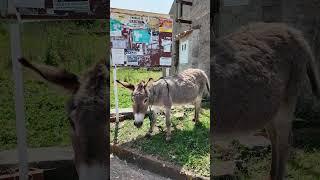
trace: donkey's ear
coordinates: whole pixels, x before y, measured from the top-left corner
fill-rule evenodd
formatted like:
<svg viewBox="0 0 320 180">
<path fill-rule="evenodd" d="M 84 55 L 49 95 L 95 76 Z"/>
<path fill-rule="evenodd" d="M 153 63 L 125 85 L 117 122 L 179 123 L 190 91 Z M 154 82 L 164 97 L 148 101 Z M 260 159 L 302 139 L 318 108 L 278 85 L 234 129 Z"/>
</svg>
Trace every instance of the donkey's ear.
<svg viewBox="0 0 320 180">
<path fill-rule="evenodd" d="M 132 91 L 134 91 L 135 87 L 133 84 L 125 82 L 121 82 L 118 80 L 115 81 L 120 84 L 124 87 Z"/>
<path fill-rule="evenodd" d="M 24 58 L 23 57 L 18 59 L 18 60 L 23 66 L 28 68 L 34 71 L 48 81 L 64 88 L 72 93 L 76 92 L 79 88 L 80 84 L 78 76 L 63 69 L 60 69 L 55 67 L 44 65 L 35 64 L 30 62 Z"/>
<path fill-rule="evenodd" d="M 145 85 L 146 88 L 150 83 L 154 82 L 153 78 L 149 78 L 149 79 Z"/>
</svg>

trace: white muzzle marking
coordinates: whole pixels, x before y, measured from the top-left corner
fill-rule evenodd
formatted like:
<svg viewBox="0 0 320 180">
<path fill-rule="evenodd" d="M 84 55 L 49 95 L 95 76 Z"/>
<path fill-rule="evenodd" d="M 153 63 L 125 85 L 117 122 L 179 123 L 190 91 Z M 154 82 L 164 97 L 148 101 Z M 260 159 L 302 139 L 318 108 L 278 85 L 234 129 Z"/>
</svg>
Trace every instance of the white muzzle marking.
<svg viewBox="0 0 320 180">
<path fill-rule="evenodd" d="M 134 119 L 136 123 L 140 123 L 143 122 L 144 118 L 145 115 L 141 113 L 137 113 L 135 114 L 134 115 Z"/>
</svg>

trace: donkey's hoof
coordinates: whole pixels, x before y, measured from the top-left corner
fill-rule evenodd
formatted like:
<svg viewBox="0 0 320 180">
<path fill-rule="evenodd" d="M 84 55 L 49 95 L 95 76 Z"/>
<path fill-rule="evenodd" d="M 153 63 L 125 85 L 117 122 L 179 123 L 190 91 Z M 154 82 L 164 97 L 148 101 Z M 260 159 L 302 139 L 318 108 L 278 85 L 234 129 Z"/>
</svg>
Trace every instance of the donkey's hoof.
<svg viewBox="0 0 320 180">
<path fill-rule="evenodd" d="M 171 141 L 171 136 L 167 136 L 166 139 L 167 142 Z"/>
<path fill-rule="evenodd" d="M 151 133 L 146 133 L 145 137 L 149 139 L 151 138 Z"/>
</svg>

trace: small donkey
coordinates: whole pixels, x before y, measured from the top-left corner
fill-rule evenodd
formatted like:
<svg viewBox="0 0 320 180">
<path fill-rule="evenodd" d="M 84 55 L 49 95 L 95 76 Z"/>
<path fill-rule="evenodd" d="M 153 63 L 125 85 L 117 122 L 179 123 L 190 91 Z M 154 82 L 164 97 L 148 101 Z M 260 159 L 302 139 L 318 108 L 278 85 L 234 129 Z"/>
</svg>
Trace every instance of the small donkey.
<svg viewBox="0 0 320 180">
<path fill-rule="evenodd" d="M 74 152 L 75 164 L 80 180 L 87 180 L 91 179 L 98 180 L 105 180 L 109 176 L 107 164 L 109 146 L 108 142 L 109 138 L 108 127 L 108 123 L 106 122 L 108 101 L 106 100 L 108 90 L 107 83 L 109 80 L 107 74 L 109 76 L 106 59 L 98 63 L 80 78 L 76 75 L 61 69 L 53 67 L 31 63 L 24 58 L 20 58 L 19 60 L 22 65 L 33 70 L 48 81 L 60 86 L 69 91 L 72 97 L 66 106 L 69 121 L 71 126 L 70 133 Z"/>
<path fill-rule="evenodd" d="M 297 100 L 300 90 L 302 90 L 301 83 L 304 79 L 304 75 L 308 75 L 313 92 L 319 99 L 320 95 L 320 86 L 319 73 L 316 62 L 311 49 L 301 32 L 284 24 L 276 23 L 255 23 L 243 27 L 236 31 L 226 36 L 215 40 L 211 61 L 211 76 L 215 84 L 211 96 L 215 100 L 211 104 L 214 114 L 210 126 L 210 134 L 212 145 L 218 140 L 252 133 L 260 129 L 265 128 L 271 141 L 272 149 L 272 158 L 270 176 L 270 180 L 284 180 L 286 173 L 286 164 L 288 157 L 290 131 Z"/>
<path fill-rule="evenodd" d="M 199 115 L 201 104 L 202 97 L 207 87 L 208 93 L 210 88 L 208 78 L 204 71 L 197 69 L 188 69 L 175 76 L 164 77 L 154 82 L 151 77 L 148 82 L 141 81 L 138 85 L 134 85 L 129 83 L 117 81 L 126 88 L 132 91 L 133 108 L 134 118 L 134 125 L 139 128 L 142 126 L 144 118 L 149 106 L 157 106 L 155 107 L 163 106 L 165 107 L 166 123 L 167 132 L 166 135 L 166 141 L 169 141 L 171 138 L 171 131 L 170 112 L 172 105 L 180 105 L 192 103 L 195 105 L 195 110 L 194 119 L 196 123 L 199 121 Z M 153 117 L 151 123 L 147 136 L 151 136 L 155 125 L 156 119 L 156 113 L 153 113 Z"/>
</svg>

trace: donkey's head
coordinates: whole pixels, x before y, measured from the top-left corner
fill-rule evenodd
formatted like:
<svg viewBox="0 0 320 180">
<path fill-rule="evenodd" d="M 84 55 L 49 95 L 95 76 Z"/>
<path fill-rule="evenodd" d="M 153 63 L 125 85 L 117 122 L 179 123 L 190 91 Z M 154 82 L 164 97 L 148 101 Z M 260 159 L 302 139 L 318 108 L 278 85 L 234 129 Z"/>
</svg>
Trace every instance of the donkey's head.
<svg viewBox="0 0 320 180">
<path fill-rule="evenodd" d="M 28 62 L 25 58 L 18 59 L 22 65 L 31 69 L 36 72 L 48 81 L 60 86 L 69 91 L 72 96 L 70 100 L 67 102 L 66 109 L 71 128 L 71 138 L 74 151 L 76 168 L 80 179 L 106 179 L 106 175 L 107 169 L 105 165 L 108 155 L 107 151 L 108 145 L 107 141 L 108 139 L 106 116 L 107 116 L 106 108 L 107 104 L 106 98 L 107 78 L 106 73 L 107 75 L 106 61 L 98 62 L 93 68 L 89 70 L 81 77 L 66 71 L 53 67 L 35 64 Z"/>
<path fill-rule="evenodd" d="M 147 113 L 148 107 L 150 104 L 150 97 L 149 86 L 148 86 L 153 80 L 151 77 L 146 84 L 144 81 L 142 81 L 136 85 L 134 85 L 130 83 L 117 81 L 119 83 L 123 86 L 131 91 L 132 91 L 131 100 L 132 98 L 133 103 L 134 123 L 135 126 L 139 128 L 142 126 L 145 115 Z"/>
</svg>

